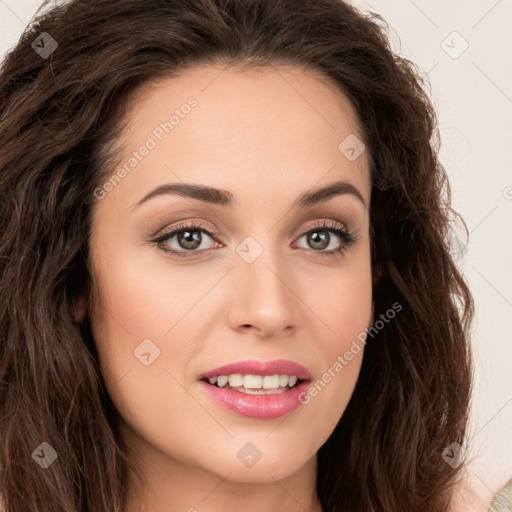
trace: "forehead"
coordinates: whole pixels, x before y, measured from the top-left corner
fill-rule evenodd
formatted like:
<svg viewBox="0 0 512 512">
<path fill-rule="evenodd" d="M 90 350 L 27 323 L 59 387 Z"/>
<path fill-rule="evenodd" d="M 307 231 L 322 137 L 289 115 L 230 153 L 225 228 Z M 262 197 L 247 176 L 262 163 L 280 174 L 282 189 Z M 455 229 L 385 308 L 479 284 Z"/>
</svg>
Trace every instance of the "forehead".
<svg viewBox="0 0 512 512">
<path fill-rule="evenodd" d="M 130 171 L 129 176 L 123 180 L 123 189 L 133 203 L 147 190 L 162 183 L 183 181 L 203 184 L 226 189 L 250 192 L 252 198 L 260 192 L 295 190 L 299 193 L 321 181 L 321 184 L 348 178 L 369 195 L 369 172 L 366 152 L 351 162 L 339 147 L 344 141 L 354 136 L 359 142 L 363 139 L 355 110 L 346 96 L 325 76 L 293 66 L 269 67 L 243 70 L 210 65 L 191 67 L 172 77 L 161 78 L 145 84 L 133 96 L 125 115 L 125 128 L 119 141 L 122 148 L 122 163 L 126 163 L 132 154 L 144 145 L 152 146 Z"/>
<path fill-rule="evenodd" d="M 201 109 L 195 109 L 195 116 L 200 118 L 199 122 L 215 121 L 215 126 L 219 130 L 234 126 L 230 121 L 243 122 L 234 128 L 241 127 L 264 118 L 267 122 L 266 133 L 273 133 L 273 127 L 280 128 L 287 119 L 293 121 L 300 117 L 311 122 L 315 117 L 312 129 L 324 125 L 319 135 L 326 130 L 350 129 L 352 133 L 361 134 L 358 117 L 351 102 L 330 77 L 315 71 L 287 65 L 251 68 L 223 67 L 216 65 L 198 65 L 185 68 L 178 75 L 155 79 L 146 83 L 133 94 L 126 115 L 132 127 L 141 126 L 147 121 L 160 121 L 175 108 L 179 109 L 190 97 L 195 97 Z M 243 118 L 248 112 L 252 115 L 251 119 Z M 303 125 L 295 128 L 305 130 Z M 270 108 L 275 113 L 271 116 Z"/>
</svg>

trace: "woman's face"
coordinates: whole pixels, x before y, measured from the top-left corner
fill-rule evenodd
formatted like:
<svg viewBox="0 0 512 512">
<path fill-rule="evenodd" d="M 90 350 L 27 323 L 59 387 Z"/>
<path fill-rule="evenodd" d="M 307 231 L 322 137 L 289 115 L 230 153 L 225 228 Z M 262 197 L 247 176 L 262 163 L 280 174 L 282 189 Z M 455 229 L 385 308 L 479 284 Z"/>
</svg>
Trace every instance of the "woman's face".
<svg viewBox="0 0 512 512">
<path fill-rule="evenodd" d="M 143 88 L 129 112 L 129 125 L 122 137 L 122 162 L 95 193 L 90 257 L 97 290 L 92 302 L 91 324 L 107 389 L 120 416 L 121 436 L 141 461 L 203 470 L 240 483 L 286 478 L 310 461 L 332 432 L 347 406 L 359 374 L 363 353 L 362 332 L 372 324 L 372 297 L 369 230 L 370 181 L 367 156 L 351 105 L 339 91 L 311 73 L 294 67 L 244 71 L 201 66 Z M 206 191 L 172 193 L 171 185 L 209 187 Z M 338 182 L 336 193 L 314 193 Z M 171 236 L 168 232 L 180 224 L 182 231 Z M 210 384 L 205 376 L 222 377 Z M 300 387 L 290 388 L 297 376 Z"/>
</svg>

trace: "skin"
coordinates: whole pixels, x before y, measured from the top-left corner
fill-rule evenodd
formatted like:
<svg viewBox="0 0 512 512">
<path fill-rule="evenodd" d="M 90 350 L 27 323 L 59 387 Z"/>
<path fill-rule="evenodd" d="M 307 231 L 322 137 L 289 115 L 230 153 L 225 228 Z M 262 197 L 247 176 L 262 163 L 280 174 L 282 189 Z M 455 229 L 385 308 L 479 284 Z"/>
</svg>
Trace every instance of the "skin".
<svg viewBox="0 0 512 512">
<path fill-rule="evenodd" d="M 127 448 L 134 468 L 143 476 L 142 488 L 130 475 L 127 511 L 254 511 L 258 510 L 321 511 L 316 491 L 317 451 L 328 438 L 344 412 L 358 378 L 363 354 L 362 349 L 309 403 L 278 419 L 257 419 L 240 416 L 217 405 L 203 390 L 198 380 L 200 373 L 242 359 L 289 359 L 309 368 L 315 382 L 373 321 L 369 230 L 370 178 L 366 152 L 351 162 L 337 147 L 350 133 L 362 138 L 351 103 L 336 87 L 320 76 L 291 66 L 246 71 L 210 66 L 189 67 L 181 76 L 163 79 L 143 87 L 127 113 L 128 125 L 121 138 L 123 162 L 144 143 L 155 128 L 193 95 L 199 104 L 118 184 L 94 204 L 90 259 L 95 288 L 89 313 L 106 386 L 120 416 L 120 436 Z M 194 219 L 218 234 L 213 238 L 201 231 L 202 243 L 188 259 L 170 255 L 152 241 L 165 229 Z M 133 206 L 160 184 L 184 182 L 227 189 L 234 195 L 234 207 L 215 205 L 175 195 L 159 195 L 137 206 Z M 325 203 L 301 210 L 290 208 L 297 196 L 340 180 L 348 181 L 360 191 L 365 204 L 351 194 L 337 195 Z M 356 243 L 330 258 L 321 254 L 344 245 L 335 233 L 317 230 L 331 237 L 327 249 L 310 243 L 304 233 L 321 220 L 337 222 L 357 237 Z M 147 337 L 160 349 L 160 355 L 147 367 L 134 356 L 134 350 Z M 264 252 L 250 265 L 235 250 L 248 235 L 257 241 Z M 254 466 L 247 468 L 235 454 L 249 441 L 263 454 Z M 176 236 L 160 245 L 186 253 Z"/>
</svg>

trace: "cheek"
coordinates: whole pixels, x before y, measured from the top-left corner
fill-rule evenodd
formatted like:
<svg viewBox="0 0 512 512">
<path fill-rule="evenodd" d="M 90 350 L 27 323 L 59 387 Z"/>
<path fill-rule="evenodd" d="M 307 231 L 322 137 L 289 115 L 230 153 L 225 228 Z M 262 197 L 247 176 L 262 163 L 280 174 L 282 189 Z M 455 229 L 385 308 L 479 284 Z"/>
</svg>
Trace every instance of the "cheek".
<svg viewBox="0 0 512 512">
<path fill-rule="evenodd" d="M 179 299 L 172 294 L 162 295 L 163 286 L 158 287 L 151 281 L 152 275 L 149 269 L 135 263 L 131 257 L 120 250 L 114 255 L 107 245 L 96 257 L 98 264 L 95 269 L 99 290 L 93 300 L 92 331 L 99 357 L 101 372 L 110 395 L 117 409 L 130 417 L 137 414 L 136 404 L 146 403 L 154 412 L 159 410 L 155 394 L 144 392 L 149 383 L 158 380 L 158 386 L 164 386 L 165 375 L 166 359 L 165 334 L 172 326 L 175 321 L 168 313 L 175 310 Z M 179 359 L 180 353 L 174 355 Z"/>
<path fill-rule="evenodd" d="M 372 280 L 370 259 L 368 251 L 361 251 L 357 258 L 356 263 L 332 272 L 319 282 L 325 285 L 319 286 L 317 281 L 306 284 L 312 290 L 308 303 L 321 321 L 325 328 L 321 329 L 322 335 L 321 341 L 324 353 L 333 361 L 337 355 L 348 350 L 353 340 L 360 340 L 366 328 L 370 327 L 373 319 L 372 302 Z"/>
<path fill-rule="evenodd" d="M 97 273 L 99 292 L 94 304 L 92 327 L 93 335 L 99 356 L 101 370 L 108 393 L 123 423 L 146 439 L 151 439 L 157 445 L 167 439 L 181 439 L 183 426 L 180 422 L 170 421 L 177 411 L 186 411 L 186 432 L 195 433 L 194 426 L 204 424 L 201 407 L 195 405 L 188 394 L 183 392 L 179 383 L 184 382 L 190 353 L 196 350 L 193 336 L 186 331 L 188 324 L 180 321 L 200 294 L 185 285 L 183 275 L 176 271 L 171 276 L 146 266 L 140 261 L 131 263 L 127 256 L 120 265 L 115 263 L 105 255 L 97 257 L 102 266 Z M 171 443 L 173 452 L 177 454 L 182 450 L 180 443 Z M 187 457 L 187 449 L 183 448 L 182 457 Z M 177 290 L 186 290 L 183 294 Z M 177 346 L 176 340 L 181 340 Z"/>
<path fill-rule="evenodd" d="M 111 254 L 106 251 L 96 258 L 100 263 L 97 274 L 99 292 L 94 305 L 94 337 L 101 351 L 116 359 L 117 366 L 129 366 L 133 365 L 134 351 L 143 340 L 149 339 L 162 350 L 167 342 L 179 332 L 181 353 L 188 353 L 187 340 L 192 337 L 187 337 L 180 322 L 202 294 L 207 283 L 194 279 L 190 272 L 166 271 L 165 267 L 158 267 L 143 258 L 136 258 L 132 255 L 117 253 L 114 261 Z"/>
<path fill-rule="evenodd" d="M 322 366 L 306 395 L 301 398 L 302 404 L 315 410 L 323 417 L 323 422 L 312 425 L 312 429 L 317 429 L 319 436 L 326 431 L 333 430 L 341 417 L 351 397 L 358 378 L 364 353 L 366 330 L 372 326 L 373 319 L 372 302 L 372 284 L 370 262 L 363 259 L 359 266 L 350 268 L 347 272 L 340 272 L 329 280 L 329 285 L 311 296 L 311 309 L 315 311 L 325 327 L 318 331 L 323 333 L 317 340 L 317 349 Z"/>
</svg>

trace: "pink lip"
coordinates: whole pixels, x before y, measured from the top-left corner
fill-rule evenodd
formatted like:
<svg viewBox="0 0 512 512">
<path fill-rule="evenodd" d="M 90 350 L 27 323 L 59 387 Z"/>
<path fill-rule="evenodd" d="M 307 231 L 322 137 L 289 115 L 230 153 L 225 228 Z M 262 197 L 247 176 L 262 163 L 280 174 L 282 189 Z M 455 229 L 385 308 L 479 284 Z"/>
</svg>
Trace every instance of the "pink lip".
<svg viewBox="0 0 512 512">
<path fill-rule="evenodd" d="M 240 415 L 261 419 L 267 419 L 276 418 L 288 414 L 298 407 L 301 403 L 299 398 L 307 393 L 311 381 L 305 381 L 293 388 L 280 394 L 252 395 L 229 389 L 221 388 L 212 385 L 202 380 L 200 384 L 207 393 L 219 404 L 227 409 Z"/>
<path fill-rule="evenodd" d="M 212 399 L 225 408 L 240 415 L 261 419 L 267 419 L 276 418 L 290 413 L 301 404 L 299 397 L 304 395 L 309 387 L 312 377 L 310 372 L 304 367 L 291 361 L 283 360 L 264 361 L 246 360 L 220 367 L 207 372 L 201 375 L 200 379 L 238 373 L 242 374 L 265 375 L 285 374 L 297 376 L 302 382 L 287 391 L 276 394 L 270 394 L 252 395 L 230 389 L 220 388 L 201 380 L 200 384 Z"/>
<path fill-rule="evenodd" d="M 199 376 L 200 380 L 206 378 L 239 373 L 245 375 L 249 374 L 262 376 L 280 374 L 294 375 L 303 380 L 311 380 L 311 373 L 303 366 L 291 361 L 282 359 L 278 359 L 269 361 L 249 360 L 241 361 L 222 366 L 206 372 Z"/>
</svg>

